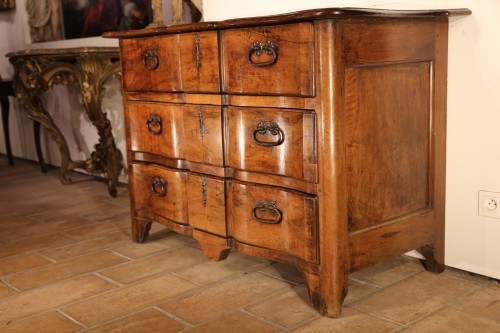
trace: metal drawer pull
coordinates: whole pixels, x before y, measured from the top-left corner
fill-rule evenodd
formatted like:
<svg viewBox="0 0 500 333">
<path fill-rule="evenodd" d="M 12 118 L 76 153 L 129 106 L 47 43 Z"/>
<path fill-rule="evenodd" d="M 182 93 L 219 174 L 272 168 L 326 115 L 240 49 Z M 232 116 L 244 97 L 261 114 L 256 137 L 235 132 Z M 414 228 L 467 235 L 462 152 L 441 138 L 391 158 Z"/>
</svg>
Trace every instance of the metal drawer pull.
<svg viewBox="0 0 500 333">
<path fill-rule="evenodd" d="M 144 56 L 143 57 L 143 62 L 145 67 L 149 70 L 155 70 L 158 66 L 159 65 L 158 52 L 156 49 L 147 49 Z"/>
<path fill-rule="evenodd" d="M 272 201 L 268 201 L 260 200 L 257 204 L 253 209 L 252 213 L 252 217 L 257 221 L 262 223 L 271 224 L 277 224 L 281 222 L 282 220 L 282 213 L 277 207 L 276 202 Z M 259 211 L 262 212 L 267 212 L 267 213 L 272 215 L 276 215 L 276 219 L 271 220 L 258 217 L 257 214 Z"/>
<path fill-rule="evenodd" d="M 248 53 L 248 62 L 252 65 L 257 67 L 261 67 L 270 66 L 276 63 L 278 56 L 277 47 L 272 41 L 268 41 L 265 45 L 258 41 L 256 41 L 250 49 Z M 267 55 L 272 56 L 271 60 L 263 62 L 253 62 L 253 55 L 257 56 L 261 56 L 265 51 Z"/>
<path fill-rule="evenodd" d="M 268 147 L 277 146 L 281 145 L 285 140 L 285 136 L 283 131 L 276 122 L 261 122 L 253 132 L 253 140 L 258 144 L 262 146 Z M 269 132 L 274 136 L 278 136 L 277 140 L 273 142 L 262 141 L 257 138 L 257 134 L 264 135 Z"/>
<path fill-rule="evenodd" d="M 161 116 L 157 114 L 151 114 L 148 119 L 147 122 L 147 128 L 150 133 L 154 135 L 158 135 L 161 134 L 162 130 L 162 125 Z"/>
<path fill-rule="evenodd" d="M 163 178 L 158 176 L 155 176 L 153 180 L 151 185 L 151 189 L 154 194 L 159 197 L 165 197 L 166 195 L 166 184 Z"/>
</svg>

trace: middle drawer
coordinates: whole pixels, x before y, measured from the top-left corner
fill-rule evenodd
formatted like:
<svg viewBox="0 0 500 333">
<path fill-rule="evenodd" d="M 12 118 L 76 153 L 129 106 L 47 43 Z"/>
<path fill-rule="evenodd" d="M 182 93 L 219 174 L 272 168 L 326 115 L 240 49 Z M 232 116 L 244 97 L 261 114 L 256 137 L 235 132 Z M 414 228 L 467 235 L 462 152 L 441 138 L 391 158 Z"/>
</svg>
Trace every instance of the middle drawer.
<svg viewBox="0 0 500 333">
<path fill-rule="evenodd" d="M 225 111 L 225 119 L 227 135 L 227 165 L 233 168 L 246 171 L 279 175 L 313 182 L 317 182 L 317 170 L 315 127 L 315 113 L 311 111 L 290 109 L 235 107 L 228 107 Z"/>
</svg>

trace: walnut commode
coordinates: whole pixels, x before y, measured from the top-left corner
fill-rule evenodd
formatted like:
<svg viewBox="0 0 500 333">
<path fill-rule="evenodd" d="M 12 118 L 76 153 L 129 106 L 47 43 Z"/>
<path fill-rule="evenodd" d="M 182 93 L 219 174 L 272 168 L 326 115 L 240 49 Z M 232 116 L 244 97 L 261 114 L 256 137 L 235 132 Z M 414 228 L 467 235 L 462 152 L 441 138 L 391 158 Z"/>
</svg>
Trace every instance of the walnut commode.
<svg viewBox="0 0 500 333">
<path fill-rule="evenodd" d="M 146 240 L 151 222 L 159 222 L 174 231 L 191 235 L 200 243 L 205 254 L 213 260 L 225 259 L 231 247 L 248 254 L 293 264 L 303 272 L 313 305 L 325 316 L 339 317 L 347 288 L 348 273 L 413 249 L 420 249 L 429 271 L 441 272 L 444 268 L 445 149 L 448 20 L 450 15 L 469 15 L 469 10 L 399 11 L 333 8 L 306 11 L 283 15 L 203 23 L 107 34 L 120 39 L 132 213 L 133 238 L 138 242 Z"/>
</svg>

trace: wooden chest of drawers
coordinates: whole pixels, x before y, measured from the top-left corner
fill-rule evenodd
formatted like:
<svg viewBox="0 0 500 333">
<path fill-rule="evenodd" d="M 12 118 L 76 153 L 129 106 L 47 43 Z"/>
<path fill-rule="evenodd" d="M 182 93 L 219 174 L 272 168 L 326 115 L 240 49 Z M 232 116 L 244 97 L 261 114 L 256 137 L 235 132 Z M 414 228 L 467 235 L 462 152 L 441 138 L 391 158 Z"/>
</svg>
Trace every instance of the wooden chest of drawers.
<svg viewBox="0 0 500 333">
<path fill-rule="evenodd" d="M 224 259 L 231 248 L 250 254 L 293 264 L 304 273 L 313 305 L 325 316 L 339 316 L 346 292 L 348 273 L 392 256 L 418 248 L 426 258 L 427 269 L 436 273 L 444 269 L 445 138 L 448 16 L 468 14 L 468 10 L 406 12 L 345 9 L 322 9 L 277 16 L 204 23 L 108 34 L 120 38 L 134 240 L 138 242 L 146 240 L 151 222 L 162 223 L 174 231 L 193 235 L 200 243 L 205 254 L 215 260 Z"/>
</svg>

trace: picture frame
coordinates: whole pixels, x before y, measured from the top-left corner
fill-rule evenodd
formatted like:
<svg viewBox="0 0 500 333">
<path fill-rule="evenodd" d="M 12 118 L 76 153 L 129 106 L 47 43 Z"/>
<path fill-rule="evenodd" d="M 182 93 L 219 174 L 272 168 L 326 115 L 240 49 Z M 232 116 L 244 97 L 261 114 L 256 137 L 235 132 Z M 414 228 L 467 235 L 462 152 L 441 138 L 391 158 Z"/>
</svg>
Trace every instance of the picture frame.
<svg viewBox="0 0 500 333">
<path fill-rule="evenodd" d="M 78 0 L 61 0 L 62 26 L 62 39 L 68 39 L 94 37 L 99 36 L 105 32 L 141 29 L 147 27 L 151 21 L 151 0 L 88 0 L 84 1 Z"/>
</svg>

